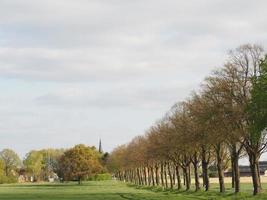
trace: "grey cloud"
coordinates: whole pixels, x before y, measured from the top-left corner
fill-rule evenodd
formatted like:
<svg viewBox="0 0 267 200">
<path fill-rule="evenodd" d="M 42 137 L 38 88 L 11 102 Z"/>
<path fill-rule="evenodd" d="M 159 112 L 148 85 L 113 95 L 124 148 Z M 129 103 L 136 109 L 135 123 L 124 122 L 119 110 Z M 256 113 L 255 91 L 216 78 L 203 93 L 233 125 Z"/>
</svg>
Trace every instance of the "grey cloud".
<svg viewBox="0 0 267 200">
<path fill-rule="evenodd" d="M 191 60 L 197 60 L 199 66 L 204 65 L 208 66 L 209 63 L 218 57 L 219 54 L 214 54 L 213 58 L 209 59 L 211 54 L 208 56 L 198 50 L 189 52 L 188 51 L 174 50 L 167 50 L 161 53 L 159 49 L 156 47 L 150 51 L 142 50 L 134 50 L 129 54 L 126 53 L 119 49 L 117 50 L 99 51 L 91 49 L 63 50 L 27 48 L 20 49 L 8 48 L 0 48 L 0 76 L 5 77 L 11 77 L 25 79 L 45 80 L 64 81 L 85 81 L 108 80 L 127 80 L 150 76 L 158 76 L 163 73 L 168 74 L 171 74 L 179 69 L 182 73 Z M 190 67 L 192 69 L 199 67 L 193 62 Z M 119 54 L 120 59 L 116 59 Z"/>
<path fill-rule="evenodd" d="M 87 107 L 96 107 L 101 109 L 112 108 L 116 108 L 121 107 L 127 109 L 131 108 L 136 109 L 154 109 L 171 106 L 178 99 L 182 99 L 189 94 L 191 87 L 187 86 L 181 87 L 167 86 L 169 87 L 165 87 L 151 88 L 126 88 L 114 89 L 110 91 L 88 91 L 77 89 L 67 89 L 53 93 L 40 96 L 35 99 L 35 102 L 40 105 L 49 106 L 55 106 L 64 107 L 69 106 L 83 109 Z"/>
<path fill-rule="evenodd" d="M 195 69 L 194 61 L 198 61 L 199 66 L 208 65 L 218 62 L 218 58 L 229 48 L 233 48 L 243 42 L 258 42 L 263 43 L 267 41 L 265 36 L 266 30 L 265 10 L 266 1 L 253 2 L 237 0 L 233 2 L 218 1 L 153 1 L 149 0 L 141 1 L 114 0 L 110 1 L 86 1 L 82 0 L 74 1 L 35 1 L 31 0 L 21 1 L 6 1 L 1 1 L 0 15 L 1 33 L 5 39 L 0 43 L 2 47 L 0 55 L 0 76 L 14 77 L 22 79 L 53 80 L 68 81 L 116 79 L 145 76 L 149 76 L 152 72 L 160 74 L 168 68 L 174 72 L 179 68 L 186 66 Z"/>
</svg>

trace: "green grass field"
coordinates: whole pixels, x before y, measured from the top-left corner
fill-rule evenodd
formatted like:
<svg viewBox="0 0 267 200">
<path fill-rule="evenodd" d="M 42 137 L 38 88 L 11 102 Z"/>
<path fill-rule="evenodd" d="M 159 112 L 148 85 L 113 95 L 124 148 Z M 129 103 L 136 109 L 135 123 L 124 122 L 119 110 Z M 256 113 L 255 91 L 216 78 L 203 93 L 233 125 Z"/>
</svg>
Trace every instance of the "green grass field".
<svg viewBox="0 0 267 200">
<path fill-rule="evenodd" d="M 238 195 L 233 194 L 232 190 L 228 189 L 226 193 L 222 195 L 219 195 L 217 186 L 213 185 L 211 192 L 205 192 L 201 191 L 196 193 L 192 191 L 184 192 L 186 191 L 162 191 L 161 189 L 139 188 L 115 181 L 104 181 L 100 182 L 90 181 L 92 182 L 87 182 L 82 185 L 77 185 L 76 183 L 60 184 L 22 184 L 0 185 L 0 200 L 64 200 L 121 200 L 125 199 L 132 200 L 184 200 L 207 199 L 211 200 L 218 199 L 267 199 L 267 191 L 254 198 L 251 194 L 251 185 L 247 184 L 242 185 L 243 189 L 242 193 Z M 265 189 L 267 185 L 264 185 Z"/>
</svg>

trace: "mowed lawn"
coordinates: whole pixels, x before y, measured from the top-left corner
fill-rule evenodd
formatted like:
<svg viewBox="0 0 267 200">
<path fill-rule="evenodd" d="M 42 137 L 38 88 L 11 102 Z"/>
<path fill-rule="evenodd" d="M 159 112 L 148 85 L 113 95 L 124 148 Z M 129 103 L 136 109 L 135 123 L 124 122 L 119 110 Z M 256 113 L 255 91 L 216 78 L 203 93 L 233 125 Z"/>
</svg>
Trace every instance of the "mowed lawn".
<svg viewBox="0 0 267 200">
<path fill-rule="evenodd" d="M 0 200 L 70 200 L 126 200 L 124 199 L 133 200 L 184 200 L 207 199 L 211 200 L 218 199 L 267 199 L 267 192 L 260 195 L 256 198 L 251 195 L 251 184 L 242 184 L 243 189 L 242 193 L 238 195 L 234 195 L 231 189 L 228 189 L 225 194 L 221 195 L 217 192 L 217 185 L 213 185 L 211 192 L 205 192 L 201 191 L 196 193 L 192 191 L 187 192 L 181 191 L 180 192 L 174 191 L 162 191 L 161 189 L 139 188 L 115 181 L 109 181 L 97 182 L 91 181 L 93 182 L 87 182 L 82 185 L 78 185 L 75 183 L 59 184 L 22 184 L 0 185 Z M 264 187 L 267 188 L 265 183 Z"/>
</svg>

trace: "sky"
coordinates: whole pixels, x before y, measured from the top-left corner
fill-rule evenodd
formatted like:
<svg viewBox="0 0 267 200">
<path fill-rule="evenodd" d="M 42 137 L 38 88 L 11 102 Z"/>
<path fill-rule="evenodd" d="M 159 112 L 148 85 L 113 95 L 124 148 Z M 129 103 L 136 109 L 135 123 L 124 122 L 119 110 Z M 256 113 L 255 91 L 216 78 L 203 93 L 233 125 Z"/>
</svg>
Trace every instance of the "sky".
<svg viewBox="0 0 267 200">
<path fill-rule="evenodd" d="M 54 148 L 67 148 L 80 143 L 97 146 L 101 137 L 104 151 L 110 151 L 116 146 L 130 141 L 134 136 L 142 134 L 156 121 L 162 117 L 174 103 L 188 98 L 193 90 L 197 90 L 204 78 L 210 74 L 212 70 L 222 66 L 226 59 L 228 50 L 247 43 L 267 45 L 267 0 L 235 0 L 229 1 L 219 0 L 76 0 L 0 0 L 0 149 L 12 148 L 22 157 L 31 149 Z"/>
</svg>

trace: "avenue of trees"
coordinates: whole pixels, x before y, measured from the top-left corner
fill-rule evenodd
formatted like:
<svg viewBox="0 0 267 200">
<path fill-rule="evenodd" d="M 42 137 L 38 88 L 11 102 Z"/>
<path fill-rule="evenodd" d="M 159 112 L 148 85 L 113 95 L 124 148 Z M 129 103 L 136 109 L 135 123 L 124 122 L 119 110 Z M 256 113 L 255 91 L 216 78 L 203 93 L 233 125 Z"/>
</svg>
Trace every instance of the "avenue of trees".
<svg viewBox="0 0 267 200">
<path fill-rule="evenodd" d="M 0 183 L 11 183 L 19 181 L 22 182 L 29 182 L 48 181 L 52 179 L 60 181 L 76 181 L 80 184 L 82 180 L 87 180 L 99 174 L 107 173 L 105 165 L 108 154 L 104 153 L 98 152 L 95 147 L 91 147 L 80 144 L 73 147 L 69 149 L 53 149 L 33 150 L 26 154 L 25 158 L 21 161 L 19 157 L 13 150 L 9 149 L 5 149 L 0 152 Z"/>
<path fill-rule="evenodd" d="M 168 111 L 164 117 L 147 130 L 145 134 L 137 137 L 127 144 L 120 146 L 113 150 L 108 161 L 108 168 L 115 174 L 118 179 L 140 185 L 160 186 L 171 189 L 175 187 L 179 190 L 183 187 L 188 191 L 193 183 L 196 191 L 203 187 L 207 192 L 210 188 L 209 169 L 213 166 L 217 170 L 220 192 L 225 192 L 224 173 L 228 168 L 232 175 L 232 186 L 237 194 L 240 190 L 240 182 L 239 159 L 243 156 L 247 156 L 249 161 L 254 191 L 255 196 L 262 190 L 259 168 L 259 159 L 266 150 L 267 104 L 267 58 L 261 46 L 245 44 L 229 52 L 229 57 L 224 65 L 215 71 L 203 82 L 199 91 L 194 93 L 185 101 L 177 103 Z M 202 178 L 203 185 L 199 183 Z M 193 176 L 194 181 L 190 182 Z"/>
</svg>

